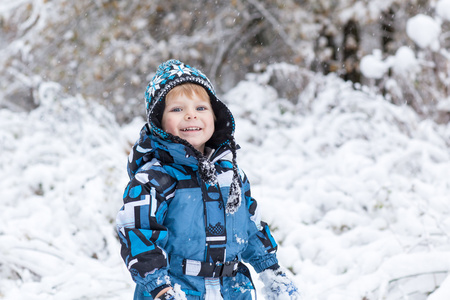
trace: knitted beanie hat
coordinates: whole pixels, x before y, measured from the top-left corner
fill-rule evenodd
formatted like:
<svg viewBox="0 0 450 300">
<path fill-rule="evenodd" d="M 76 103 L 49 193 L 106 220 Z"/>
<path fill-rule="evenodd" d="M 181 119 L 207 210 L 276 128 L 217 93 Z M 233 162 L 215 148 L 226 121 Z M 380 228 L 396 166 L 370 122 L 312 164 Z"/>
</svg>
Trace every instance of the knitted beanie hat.
<svg viewBox="0 0 450 300">
<path fill-rule="evenodd" d="M 211 83 L 207 77 L 199 70 L 183 63 L 178 60 L 171 59 L 165 62 L 159 66 L 156 73 L 148 85 L 145 95 L 147 114 L 147 121 L 151 134 L 158 136 L 166 140 L 170 140 L 187 146 L 194 154 L 197 158 L 200 175 L 205 182 L 216 183 L 215 167 L 208 161 L 206 157 L 186 141 L 163 130 L 161 122 L 165 106 L 165 98 L 171 89 L 179 85 L 186 83 L 193 83 L 202 86 L 207 92 L 209 96 L 212 108 L 216 117 L 215 126 L 215 130 L 211 138 L 205 146 L 215 149 L 228 144 L 233 154 L 232 165 L 233 163 L 233 179 L 230 188 L 230 193 L 227 204 L 227 212 L 234 213 L 240 205 L 240 183 L 236 160 L 236 144 L 234 138 L 235 122 L 231 112 L 223 102 L 219 100 Z"/>
</svg>

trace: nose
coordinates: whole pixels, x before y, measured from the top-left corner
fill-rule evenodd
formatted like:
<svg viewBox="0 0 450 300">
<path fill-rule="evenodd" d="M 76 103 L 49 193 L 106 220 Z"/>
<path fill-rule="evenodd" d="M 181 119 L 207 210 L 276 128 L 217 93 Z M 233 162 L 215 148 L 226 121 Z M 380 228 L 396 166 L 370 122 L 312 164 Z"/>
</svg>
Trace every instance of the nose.
<svg viewBox="0 0 450 300">
<path fill-rule="evenodd" d="M 186 120 L 197 119 L 197 115 L 196 115 L 195 111 L 187 111 L 185 115 L 185 118 Z"/>
</svg>

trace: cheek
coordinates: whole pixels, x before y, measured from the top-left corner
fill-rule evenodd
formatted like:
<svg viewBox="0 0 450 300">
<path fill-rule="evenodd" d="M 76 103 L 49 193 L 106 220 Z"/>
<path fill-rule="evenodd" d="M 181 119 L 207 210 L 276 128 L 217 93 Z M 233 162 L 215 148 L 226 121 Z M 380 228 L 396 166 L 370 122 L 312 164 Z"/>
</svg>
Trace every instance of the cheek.
<svg viewBox="0 0 450 300">
<path fill-rule="evenodd" d="M 166 121 L 163 119 L 162 118 L 161 125 L 161 126 L 164 131 L 168 131 L 166 129 L 167 125 L 166 127 Z"/>
<path fill-rule="evenodd" d="M 209 130 L 211 134 L 211 136 L 213 132 L 214 134 L 215 128 L 215 122 L 213 118 L 209 120 L 208 128 L 211 130 Z"/>
<path fill-rule="evenodd" d="M 163 130 L 169 133 L 173 133 L 173 130 L 175 122 L 172 118 L 163 118 L 161 122 L 161 126 Z"/>
</svg>

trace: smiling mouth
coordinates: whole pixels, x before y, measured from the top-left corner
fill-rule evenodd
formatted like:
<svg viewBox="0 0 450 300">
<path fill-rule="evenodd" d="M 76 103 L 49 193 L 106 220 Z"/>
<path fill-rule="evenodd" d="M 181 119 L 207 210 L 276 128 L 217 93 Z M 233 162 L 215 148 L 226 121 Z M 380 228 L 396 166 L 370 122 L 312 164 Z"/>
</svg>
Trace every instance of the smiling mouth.
<svg viewBox="0 0 450 300">
<path fill-rule="evenodd" d="M 200 131 L 202 129 L 198 127 L 189 127 L 187 128 L 181 129 L 182 132 L 196 131 Z"/>
</svg>

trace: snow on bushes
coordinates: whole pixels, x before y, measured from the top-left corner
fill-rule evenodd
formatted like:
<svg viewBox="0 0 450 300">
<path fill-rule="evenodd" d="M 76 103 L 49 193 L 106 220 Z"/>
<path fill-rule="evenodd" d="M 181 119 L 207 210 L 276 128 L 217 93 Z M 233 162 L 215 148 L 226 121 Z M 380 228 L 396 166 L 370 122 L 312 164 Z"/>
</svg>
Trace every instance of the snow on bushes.
<svg viewBox="0 0 450 300">
<path fill-rule="evenodd" d="M 281 265 L 290 270 L 305 299 L 328 300 L 395 299 L 428 299 L 445 299 L 449 297 L 448 284 L 450 255 L 449 236 L 450 229 L 448 196 L 450 192 L 449 125 L 438 125 L 429 120 L 421 120 L 410 107 L 393 105 L 363 88 L 357 91 L 334 75 L 324 76 L 310 74 L 307 85 L 296 103 L 278 97 L 274 89 L 264 84 L 269 79 L 250 76 L 222 97 L 236 116 L 239 165 L 245 170 L 252 184 L 252 192 L 262 209 L 263 219 L 268 221 L 280 245 L 278 253 Z M 45 82 L 39 89 L 40 106 L 29 113 L 16 113 L 0 109 L 0 196 L 3 206 L 0 212 L 0 299 L 132 299 L 133 284 L 120 258 L 114 221 L 127 180 L 126 169 L 127 154 L 143 123 L 141 119 L 120 128 L 111 114 L 99 105 L 81 98 L 64 95 L 58 85 Z M 262 291 L 262 282 L 255 280 L 258 290 Z"/>
</svg>

